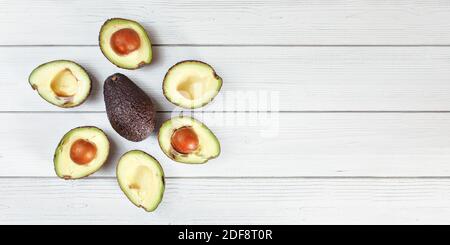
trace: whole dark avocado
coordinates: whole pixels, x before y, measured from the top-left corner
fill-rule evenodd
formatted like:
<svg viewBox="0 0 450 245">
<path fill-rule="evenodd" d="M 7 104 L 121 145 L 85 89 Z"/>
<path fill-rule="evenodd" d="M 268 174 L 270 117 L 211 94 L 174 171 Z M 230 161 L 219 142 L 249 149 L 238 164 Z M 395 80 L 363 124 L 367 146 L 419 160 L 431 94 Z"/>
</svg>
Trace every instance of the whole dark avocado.
<svg viewBox="0 0 450 245">
<path fill-rule="evenodd" d="M 115 131 L 123 137 L 131 141 L 136 142 L 141 141 L 147 138 L 155 128 L 155 115 L 156 117 L 155 107 L 150 98 L 133 82 L 126 76 L 118 73 L 117 73 L 107 78 L 104 84 L 104 97 L 107 115 L 110 122 Z"/>
</svg>

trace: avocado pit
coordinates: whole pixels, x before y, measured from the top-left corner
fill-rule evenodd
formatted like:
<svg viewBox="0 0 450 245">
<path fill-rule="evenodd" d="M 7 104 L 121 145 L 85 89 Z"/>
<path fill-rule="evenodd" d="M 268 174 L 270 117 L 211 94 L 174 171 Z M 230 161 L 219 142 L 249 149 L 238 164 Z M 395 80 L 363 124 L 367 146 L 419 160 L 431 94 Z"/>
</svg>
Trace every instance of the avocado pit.
<svg viewBox="0 0 450 245">
<path fill-rule="evenodd" d="M 54 77 L 51 82 L 51 88 L 52 90 L 57 96 L 62 97 L 70 97 L 75 95 L 78 89 L 78 80 L 69 68 L 66 68 L 57 73 Z"/>
<path fill-rule="evenodd" d="M 141 45 L 141 41 L 138 33 L 134 30 L 130 28 L 124 28 L 114 32 L 115 33 L 111 36 L 110 43 L 111 47 L 114 51 L 116 53 L 119 55 L 127 55 L 132 52 L 139 49 Z"/>
<path fill-rule="evenodd" d="M 174 149 L 178 152 L 184 154 L 188 154 L 193 152 L 198 149 L 199 145 L 199 140 L 197 135 L 194 130 L 190 127 L 181 127 L 183 128 L 176 129 L 173 133 L 171 139 L 171 144 Z"/>
<path fill-rule="evenodd" d="M 70 149 L 70 157 L 72 161 L 79 165 L 83 165 L 87 164 L 92 161 L 95 157 L 97 152 L 97 148 L 95 144 L 86 140 L 82 139 L 77 139 L 72 145 Z"/>
</svg>

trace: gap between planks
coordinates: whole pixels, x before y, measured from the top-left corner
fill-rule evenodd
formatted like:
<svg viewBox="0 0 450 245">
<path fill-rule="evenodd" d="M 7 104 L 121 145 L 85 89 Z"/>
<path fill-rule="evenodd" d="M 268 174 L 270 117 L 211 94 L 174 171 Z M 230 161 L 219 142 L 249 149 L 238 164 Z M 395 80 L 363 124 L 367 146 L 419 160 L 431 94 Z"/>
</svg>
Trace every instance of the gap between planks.
<svg viewBox="0 0 450 245">
<path fill-rule="evenodd" d="M 334 47 L 338 48 L 341 47 L 346 48 L 375 47 L 399 47 L 399 48 L 403 47 L 407 48 L 412 47 L 450 47 L 450 44 L 353 44 L 349 45 L 343 44 L 325 44 L 321 45 L 315 44 L 298 44 L 300 45 L 292 44 L 152 44 L 153 47 L 307 47 L 311 48 Z M 88 44 L 84 45 L 78 44 L 31 44 L 18 45 L 2 44 L 0 48 L 14 48 L 21 47 L 25 48 L 42 47 L 99 47 L 99 45 L 94 45 Z"/>
<path fill-rule="evenodd" d="M 206 111 L 184 110 L 177 110 L 173 111 L 155 111 L 158 113 L 171 113 L 175 112 L 184 113 L 207 114 L 222 113 L 230 114 L 237 113 L 283 113 L 290 114 L 288 113 L 297 114 L 295 113 L 302 114 L 355 114 L 359 113 L 364 114 L 400 114 L 404 113 L 409 114 L 431 114 L 450 113 L 450 111 L 446 110 L 432 110 L 428 111 L 418 110 L 407 110 L 401 111 L 393 110 L 391 111 L 387 110 L 383 111 L 371 110 L 364 111 L 360 110 L 350 111 L 346 110 L 338 111 L 340 110 L 334 111 L 330 110 L 326 111 L 315 111 L 311 110 L 303 111 Z M 0 111 L 0 114 L 63 114 L 99 114 L 106 113 L 106 111 Z"/>
<path fill-rule="evenodd" d="M 238 180 L 242 179 L 249 180 L 255 179 L 256 180 L 265 180 L 263 179 L 272 180 L 282 179 L 303 180 L 342 180 L 365 180 L 363 179 L 372 180 L 391 180 L 395 179 L 404 180 L 450 180 L 450 176 L 277 176 L 241 176 L 237 177 L 233 176 L 195 176 L 183 177 L 181 176 L 177 177 L 171 176 L 173 177 L 165 177 L 165 179 L 181 179 L 179 180 L 187 179 L 202 180 L 200 179 L 211 180 L 218 180 L 223 179 Z M 60 179 L 56 176 L 0 176 L 0 179 Z M 65 182 L 89 180 L 103 180 L 116 179 L 116 176 L 91 176 L 83 179 L 73 180 L 64 180 Z"/>
</svg>

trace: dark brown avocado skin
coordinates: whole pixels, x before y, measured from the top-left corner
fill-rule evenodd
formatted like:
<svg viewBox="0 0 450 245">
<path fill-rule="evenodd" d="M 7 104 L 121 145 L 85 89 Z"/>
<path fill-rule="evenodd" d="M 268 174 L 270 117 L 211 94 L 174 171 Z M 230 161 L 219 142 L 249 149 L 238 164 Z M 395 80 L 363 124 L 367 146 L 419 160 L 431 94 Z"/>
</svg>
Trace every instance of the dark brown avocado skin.
<svg viewBox="0 0 450 245">
<path fill-rule="evenodd" d="M 117 73 L 107 78 L 104 84 L 104 97 L 107 115 L 110 122 L 115 131 L 123 137 L 131 141 L 136 142 L 141 141 L 147 138 L 155 128 L 156 117 L 155 107 L 150 98 L 133 82 L 123 74 Z"/>
</svg>

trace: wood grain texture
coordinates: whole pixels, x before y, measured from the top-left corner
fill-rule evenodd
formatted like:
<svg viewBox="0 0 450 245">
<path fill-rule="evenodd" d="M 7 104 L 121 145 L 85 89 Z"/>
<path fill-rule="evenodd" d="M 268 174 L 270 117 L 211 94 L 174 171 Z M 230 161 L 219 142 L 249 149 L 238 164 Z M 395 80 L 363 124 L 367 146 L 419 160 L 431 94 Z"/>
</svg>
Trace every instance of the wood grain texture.
<svg viewBox="0 0 450 245">
<path fill-rule="evenodd" d="M 355 111 L 439 110 L 450 110 L 450 48 L 444 47 L 294 47 L 159 47 L 155 49 L 156 58 L 153 64 L 138 71 L 125 71 L 117 68 L 108 62 L 97 47 L 2 47 L 0 51 L 0 79 L 2 86 L 0 93 L 0 111 L 59 111 L 68 109 L 60 109 L 45 102 L 30 87 L 27 81 L 29 73 L 39 64 L 54 59 L 71 59 L 86 67 L 94 79 L 94 88 L 91 96 L 86 103 L 73 110 L 84 111 L 104 111 L 102 87 L 104 79 L 115 72 L 122 72 L 130 77 L 154 99 L 159 111 L 170 111 L 179 109 L 167 101 L 162 94 L 162 80 L 167 70 L 178 61 L 188 59 L 199 59 L 210 63 L 224 79 L 222 90 L 213 102 L 201 110 L 212 111 Z"/>
<path fill-rule="evenodd" d="M 450 2 L 446 0 L 409 0 L 388 1 L 342 0 L 306 1 L 286 0 L 199 0 L 187 1 L 103 0 L 95 1 L 19 0 L 0 2 L 0 85 L 0 224 L 450 224 L 450 112 L 450 84 Z M 223 89 L 214 102 L 204 109 L 207 113 L 194 115 L 214 131 L 222 144 L 222 156 L 204 165 L 191 166 L 172 162 L 160 151 L 155 135 L 140 143 L 129 142 L 117 135 L 110 126 L 104 111 L 102 85 L 105 78 L 115 72 L 124 72 L 153 98 L 159 111 L 159 122 L 179 113 L 168 113 L 177 109 L 162 96 L 161 85 L 164 74 L 171 65 L 183 59 L 198 59 L 210 63 L 224 79 Z M 77 181 L 64 181 L 56 178 L 53 170 L 52 155 L 59 140 L 69 129 L 83 125 L 95 125 L 105 130 L 112 142 L 112 155 L 104 167 L 91 177 Z M 94 90 L 87 103 L 78 108 L 63 110 L 47 104 L 28 86 L 28 75 L 38 64 L 54 59 L 71 59 L 86 67 L 94 79 Z M 149 214 L 133 206 L 118 188 L 114 172 L 118 156 L 130 149 L 141 149 L 155 156 L 161 163 L 168 177 L 165 197 L 157 212 Z M 116 68 L 105 59 L 97 46 L 98 32 L 102 23 L 110 17 L 131 18 L 143 23 L 154 44 L 155 59 L 152 65 L 133 72 Z M 431 113 L 386 113 L 382 111 L 436 111 Z"/>
<path fill-rule="evenodd" d="M 175 177 L 186 176 L 192 177 L 201 176 L 334 176 L 450 176 L 450 113 L 444 113 L 271 113 L 213 113 L 195 114 L 196 118 L 204 122 L 217 136 L 221 143 L 222 152 L 219 158 L 202 165 L 189 165 L 172 162 L 160 150 L 155 134 L 148 139 L 139 143 L 129 142 L 116 134 L 111 128 L 104 113 L 1 113 L 0 118 L 0 176 L 54 176 L 52 157 L 56 146 L 62 136 L 70 129 L 78 126 L 93 125 L 104 129 L 112 142 L 111 156 L 109 162 L 93 176 L 113 176 L 117 160 L 120 155 L 131 149 L 141 149 L 155 156 L 162 164 L 167 176 Z M 159 122 L 170 117 L 170 113 L 158 113 Z"/>
<path fill-rule="evenodd" d="M 412 0 L 387 1 L 341 0 L 306 1 L 286 0 L 254 0 L 248 1 L 210 0 L 176 1 L 162 0 L 149 2 L 144 0 L 111 0 L 91 1 L 87 0 L 63 2 L 55 0 L 38 0 L 30 1 L 0 1 L 0 30 L 6 30 L 8 35 L 0 35 L 0 45 L 34 45 L 38 44 L 53 45 L 96 45 L 99 28 L 105 20 L 112 17 L 121 17 L 134 19 L 141 22 L 147 28 L 154 43 L 161 44 L 216 44 L 225 45 L 234 44 L 317 45 L 342 44 L 346 45 L 361 44 L 377 45 L 382 44 L 394 45 L 401 44 L 450 44 L 450 3 L 445 0 Z"/>
<path fill-rule="evenodd" d="M 167 179 L 166 191 L 162 203 L 154 213 L 146 213 L 132 205 L 120 190 L 115 179 L 94 179 L 75 181 L 64 181 L 51 178 L 37 179 L 17 179 L 1 178 L 0 186 L 0 224 L 234 224 L 431 224 L 450 224 L 450 180 L 446 179 L 292 179 L 236 179 L 232 178 L 218 179 Z"/>
</svg>

